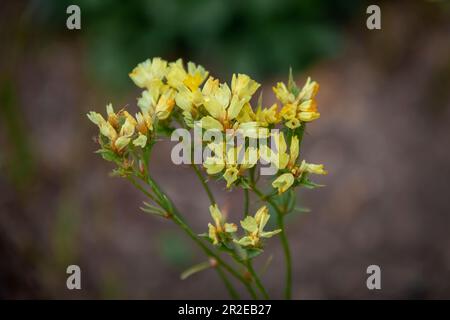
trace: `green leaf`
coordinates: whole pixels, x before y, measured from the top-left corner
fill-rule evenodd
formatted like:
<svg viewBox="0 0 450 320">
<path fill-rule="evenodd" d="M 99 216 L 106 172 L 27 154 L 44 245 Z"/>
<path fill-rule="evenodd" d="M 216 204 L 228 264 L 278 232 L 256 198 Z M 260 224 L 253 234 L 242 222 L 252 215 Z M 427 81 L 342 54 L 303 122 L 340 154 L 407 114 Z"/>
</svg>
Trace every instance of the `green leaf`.
<svg viewBox="0 0 450 320">
<path fill-rule="evenodd" d="M 205 262 L 200 263 L 193 266 L 182 272 L 180 276 L 181 280 L 184 280 L 196 273 L 203 271 L 212 267 L 210 262 L 209 261 L 205 261 Z"/>
<path fill-rule="evenodd" d="M 247 258 L 249 259 L 252 259 L 261 254 L 263 251 L 262 249 L 254 248 L 250 248 L 252 249 L 248 249 L 246 250 L 247 254 Z"/>
<path fill-rule="evenodd" d="M 100 149 L 95 152 L 95 153 L 99 153 L 105 161 L 116 162 L 120 161 L 120 157 L 115 153 L 111 150 L 105 149 Z"/>
<path fill-rule="evenodd" d="M 292 67 L 289 70 L 289 71 L 288 90 L 296 96 L 300 93 L 300 89 L 297 86 L 294 80 L 293 76 Z"/>
<path fill-rule="evenodd" d="M 257 108 L 262 108 L 263 98 L 263 92 L 261 89 L 260 94 L 258 98 L 257 104 Z"/>
<path fill-rule="evenodd" d="M 251 237 L 245 236 L 244 237 L 238 240 L 237 243 L 242 246 L 247 246 L 251 245 L 252 242 L 250 238 Z"/>
<path fill-rule="evenodd" d="M 318 184 L 313 182 L 307 178 L 303 178 L 300 182 L 300 186 L 301 185 L 309 189 L 314 189 L 320 187 L 324 187 L 325 185 Z"/>
<path fill-rule="evenodd" d="M 143 202 L 145 207 L 140 207 L 140 209 L 144 212 L 153 214 L 159 216 L 166 217 L 167 215 L 167 213 L 161 209 L 146 202 Z"/>
</svg>

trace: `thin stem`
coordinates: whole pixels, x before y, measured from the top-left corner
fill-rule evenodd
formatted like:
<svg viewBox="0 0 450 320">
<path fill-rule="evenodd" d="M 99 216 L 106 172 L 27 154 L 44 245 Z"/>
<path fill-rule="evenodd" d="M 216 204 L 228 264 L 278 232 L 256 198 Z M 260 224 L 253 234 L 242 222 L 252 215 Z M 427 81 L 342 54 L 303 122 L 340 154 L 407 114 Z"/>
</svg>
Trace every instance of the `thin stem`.
<svg viewBox="0 0 450 320">
<path fill-rule="evenodd" d="M 249 212 L 249 192 L 247 188 L 245 188 L 244 191 L 244 218 L 248 216 Z"/>
<path fill-rule="evenodd" d="M 268 294 L 265 288 L 259 278 L 253 267 L 252 262 L 253 261 L 249 260 L 247 262 L 247 268 L 254 279 L 257 287 L 262 293 L 265 299 L 270 299 Z"/>
<path fill-rule="evenodd" d="M 169 212 L 173 221 L 182 228 L 192 240 L 200 246 L 207 256 L 214 258 L 217 262 L 221 266 L 237 279 L 242 282 L 249 292 L 253 299 L 257 299 L 256 295 L 253 289 L 246 279 L 229 265 L 215 253 L 204 244 L 196 235 L 184 221 L 182 217 L 176 207 L 170 202 L 171 208 L 166 208 L 163 203 L 157 199 L 152 194 L 145 190 L 142 186 L 137 183 L 130 176 L 129 179 L 133 184 L 137 188 L 152 200 L 159 204 L 161 207 Z M 154 180 L 149 176 L 147 176 L 147 181 L 152 187 L 157 194 L 158 198 L 166 196 L 161 190 Z M 145 181 L 144 177 L 141 178 Z"/>
<path fill-rule="evenodd" d="M 208 196 L 211 205 L 214 205 L 216 202 L 213 194 L 197 166 L 193 163 L 191 165 L 195 172 L 202 185 Z M 217 267 L 216 269 L 219 275 L 219 276 L 222 280 L 230 295 L 233 299 L 239 299 L 239 296 L 231 283 L 228 279 L 227 275 L 222 271 L 220 267 Z"/>
<path fill-rule="evenodd" d="M 252 185 L 252 189 L 258 196 L 262 201 L 266 201 L 276 210 L 277 214 L 281 212 L 281 210 L 271 198 L 271 197 L 265 195 L 255 186 L 257 185 Z"/>
<path fill-rule="evenodd" d="M 253 289 L 245 278 L 236 271 L 223 260 L 216 254 L 205 245 L 194 233 L 178 216 L 177 214 L 174 214 L 173 217 L 174 222 L 182 228 L 188 235 L 192 239 L 198 244 L 207 255 L 214 258 L 222 267 L 239 280 L 244 284 L 254 299 L 257 299 Z"/>
<path fill-rule="evenodd" d="M 240 297 L 239 293 L 235 290 L 233 286 L 228 279 L 226 275 L 223 271 L 220 266 L 217 266 L 216 269 L 219 276 L 222 280 L 223 281 L 228 292 L 232 298 L 232 299 L 239 300 L 240 298 Z"/>
<path fill-rule="evenodd" d="M 193 163 L 191 165 L 195 172 L 199 180 L 201 181 L 202 185 L 206 192 L 210 201 L 211 205 L 215 204 L 216 202 L 214 197 L 209 187 L 206 182 L 197 166 Z"/>
<path fill-rule="evenodd" d="M 292 260 L 288 241 L 285 230 L 284 217 L 284 213 L 276 204 L 271 197 L 265 196 L 254 184 L 251 189 L 259 196 L 261 200 L 266 201 L 276 210 L 277 214 L 277 220 L 278 228 L 281 229 L 280 236 L 280 240 L 282 245 L 285 258 L 286 271 L 285 284 L 285 299 L 291 299 L 292 293 Z"/>
<path fill-rule="evenodd" d="M 286 267 L 285 290 L 285 298 L 287 299 L 291 299 L 292 293 L 292 260 L 290 251 L 289 244 L 285 230 L 284 217 L 284 215 L 278 213 L 277 217 L 278 227 L 281 229 L 280 236 L 281 241 L 285 257 L 286 263 Z"/>
<path fill-rule="evenodd" d="M 139 190 L 143 193 L 149 198 L 156 203 L 161 207 L 164 209 L 165 209 L 159 200 L 155 198 L 155 196 L 146 190 L 130 176 L 128 176 L 127 179 Z"/>
<path fill-rule="evenodd" d="M 261 282 L 258 276 L 254 270 L 252 265 L 252 261 L 248 259 L 246 264 L 244 264 L 254 279 L 256 284 L 256 285 L 263 295 L 265 299 L 269 299 L 267 292 Z M 244 217 L 247 217 L 249 213 L 249 191 L 246 187 L 244 190 Z"/>
</svg>

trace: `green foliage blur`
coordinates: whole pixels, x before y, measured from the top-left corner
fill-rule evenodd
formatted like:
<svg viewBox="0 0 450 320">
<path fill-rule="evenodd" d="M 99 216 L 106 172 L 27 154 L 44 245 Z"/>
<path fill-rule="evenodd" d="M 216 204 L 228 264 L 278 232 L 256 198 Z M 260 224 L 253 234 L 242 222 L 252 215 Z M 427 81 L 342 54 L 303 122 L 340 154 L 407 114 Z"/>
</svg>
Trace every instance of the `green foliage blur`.
<svg viewBox="0 0 450 320">
<path fill-rule="evenodd" d="M 346 0 L 193 0 L 146 0 L 127 1 L 113 0 L 85 0 L 75 1 L 41 1 L 37 7 L 39 17 L 50 32 L 57 32 L 69 36 L 79 36 L 86 42 L 89 66 L 94 76 L 119 89 L 125 84 L 130 85 L 126 75 L 137 63 L 149 57 L 160 56 L 168 60 L 180 57 L 202 64 L 217 76 L 228 78 L 231 71 L 248 73 L 258 79 L 286 71 L 290 66 L 297 71 L 322 58 L 331 56 L 339 51 L 343 24 L 348 23 L 351 16 L 362 12 L 364 1 L 355 2 Z M 81 9 L 82 31 L 72 31 L 65 29 L 66 9 L 69 4 L 78 4 Z"/>
</svg>

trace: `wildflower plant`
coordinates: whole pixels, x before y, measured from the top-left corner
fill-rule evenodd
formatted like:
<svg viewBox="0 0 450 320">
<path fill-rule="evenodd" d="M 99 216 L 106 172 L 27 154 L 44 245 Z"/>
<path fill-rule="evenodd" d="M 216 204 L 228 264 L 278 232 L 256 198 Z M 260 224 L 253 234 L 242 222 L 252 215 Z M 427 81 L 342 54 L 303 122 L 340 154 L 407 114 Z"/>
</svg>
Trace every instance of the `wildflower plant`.
<svg viewBox="0 0 450 320">
<path fill-rule="evenodd" d="M 90 112 L 87 116 L 99 129 L 97 152 L 106 160 L 115 163 L 113 174 L 127 179 L 149 199 L 140 208 L 145 212 L 172 220 L 203 250 L 208 259 L 182 273 L 182 279 L 208 268 L 214 268 L 224 283 L 232 298 L 241 297 L 228 278 L 233 277 L 244 286 L 252 298 L 270 298 L 258 274 L 253 267 L 253 260 L 264 252 L 265 243 L 272 237 L 279 237 L 282 246 L 286 265 L 284 298 L 291 299 L 292 285 L 292 263 L 289 245 L 286 234 L 285 217 L 296 209 L 296 187 L 314 188 L 321 186 L 309 180 L 310 174 L 327 174 L 322 165 L 306 162 L 301 151 L 301 144 L 307 123 L 320 118 L 315 98 L 320 86 L 309 78 L 301 89 L 297 86 L 290 72 L 288 84 L 279 82 L 273 89 L 278 102 L 265 108 L 260 95 L 256 103 L 254 97 L 261 84 L 243 74 L 233 74 L 230 85 L 213 78 L 202 66 L 189 62 L 186 67 L 180 59 L 174 62 L 168 62 L 160 58 L 153 58 L 140 63 L 129 75 L 135 84 L 143 90 L 137 101 L 138 111 L 134 116 L 124 109 L 115 111 L 111 104 L 107 104 L 105 117 L 96 112 Z M 179 209 L 154 179 L 149 169 L 149 162 L 153 147 L 162 138 L 172 136 L 177 129 L 199 130 L 203 133 L 212 133 L 215 139 L 204 139 L 201 143 L 209 152 L 201 164 L 189 162 L 208 196 L 210 220 L 203 233 L 194 232 Z M 220 209 L 209 186 L 205 174 L 211 179 L 225 180 L 226 189 L 241 188 L 244 192 L 244 210 L 241 221 L 234 223 Z M 250 214 L 250 194 L 255 194 L 258 203 L 262 203 L 254 214 Z M 271 165 L 273 175 L 264 178 L 257 170 L 264 164 Z M 276 227 L 270 227 L 269 220 L 272 214 L 276 217 Z M 230 142 L 238 138 L 238 131 L 242 135 L 237 144 L 230 146 Z M 260 145 L 251 145 L 256 138 Z"/>
</svg>

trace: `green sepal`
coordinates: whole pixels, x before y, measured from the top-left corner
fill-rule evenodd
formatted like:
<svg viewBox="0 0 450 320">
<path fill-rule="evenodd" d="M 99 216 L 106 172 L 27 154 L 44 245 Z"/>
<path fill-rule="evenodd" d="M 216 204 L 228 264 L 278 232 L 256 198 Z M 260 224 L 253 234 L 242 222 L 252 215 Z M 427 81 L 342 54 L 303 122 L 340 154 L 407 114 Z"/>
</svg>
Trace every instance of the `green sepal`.
<svg viewBox="0 0 450 320">
<path fill-rule="evenodd" d="M 114 152 L 112 150 L 106 149 L 100 149 L 94 152 L 97 153 L 101 155 L 104 160 L 111 162 L 118 162 L 121 160 L 119 156 Z"/>
</svg>

